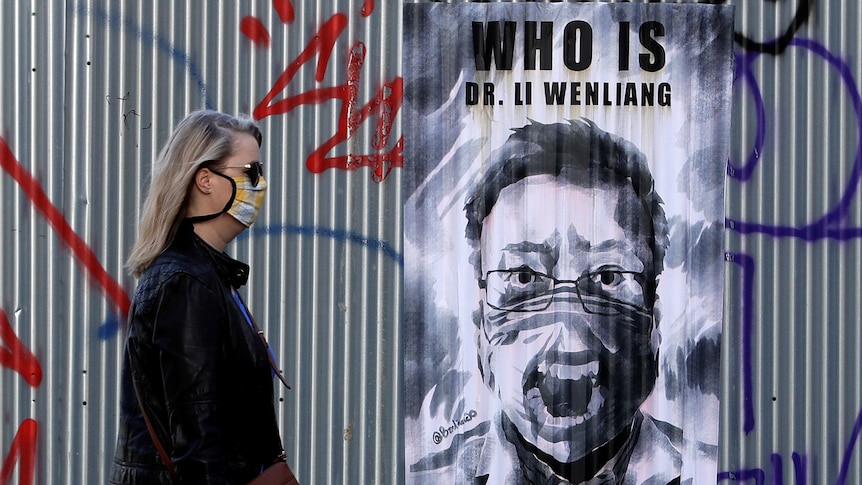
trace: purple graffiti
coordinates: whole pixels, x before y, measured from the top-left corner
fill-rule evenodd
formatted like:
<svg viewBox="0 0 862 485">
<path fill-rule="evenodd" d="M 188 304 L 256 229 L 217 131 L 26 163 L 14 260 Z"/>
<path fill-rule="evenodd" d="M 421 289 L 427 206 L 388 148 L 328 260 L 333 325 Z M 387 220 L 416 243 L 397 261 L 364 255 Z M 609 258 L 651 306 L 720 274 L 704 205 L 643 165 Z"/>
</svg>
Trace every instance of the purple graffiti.
<svg viewBox="0 0 862 485">
<path fill-rule="evenodd" d="M 794 466 L 794 471 L 795 481 L 796 485 L 807 485 L 807 459 L 805 455 L 802 455 L 796 452 L 792 452 L 792 459 Z"/>
<path fill-rule="evenodd" d="M 836 482 L 837 485 L 845 485 L 849 468 L 856 442 L 862 429 L 862 409 L 860 409 L 856 419 L 853 431 L 852 431 L 850 439 L 844 453 L 837 481 Z"/>
<path fill-rule="evenodd" d="M 751 433 L 755 424 L 753 398 L 753 375 L 752 354 L 753 310 L 755 261 L 750 255 L 739 253 L 726 253 L 725 260 L 739 265 L 742 269 L 742 299 L 741 303 L 742 321 L 741 337 L 742 343 L 743 391 L 743 427 L 745 434 Z"/>
<path fill-rule="evenodd" d="M 794 452 L 791 457 L 793 465 L 795 485 L 806 485 L 807 481 L 807 461 L 804 455 Z M 780 454 L 775 453 L 771 455 L 772 473 L 772 481 L 773 485 L 784 485 L 783 460 Z"/>
<path fill-rule="evenodd" d="M 770 460 L 772 467 L 772 485 L 784 485 L 783 470 L 783 461 L 781 455 L 777 453 L 773 453 L 770 458 Z"/>
<path fill-rule="evenodd" d="M 857 122 L 857 147 L 852 170 L 847 185 L 836 206 L 814 222 L 799 227 L 765 224 L 727 219 L 727 228 L 742 234 L 760 233 L 777 237 L 792 237 L 810 241 L 825 239 L 846 240 L 862 237 L 862 227 L 842 227 L 840 224 L 849 212 L 852 201 L 858 191 L 860 180 L 862 176 L 862 99 L 851 69 L 848 64 L 816 41 L 808 39 L 793 39 L 788 45 L 805 49 L 822 58 L 838 72 L 851 98 Z M 747 181 L 756 167 L 762 155 L 763 141 L 765 134 L 765 110 L 762 97 L 753 79 L 752 62 L 762 54 L 759 52 L 737 55 L 737 79 L 744 79 L 747 85 L 753 90 L 757 112 L 757 130 L 754 151 L 743 166 L 737 167 L 729 163 L 728 172 L 730 176 L 743 182 Z"/>
<path fill-rule="evenodd" d="M 758 223 L 727 218 L 726 228 L 742 235 L 763 234 L 779 238 L 797 238 L 808 242 L 826 239 L 845 241 L 862 237 L 862 227 L 850 227 L 846 220 L 862 179 L 862 97 L 850 66 L 838 56 L 832 53 L 823 45 L 811 39 L 793 37 L 811 15 L 813 0 L 800 0 L 792 22 L 781 36 L 770 41 L 756 42 L 737 32 L 734 39 L 744 50 L 736 55 L 734 83 L 739 82 L 752 96 L 756 119 L 756 128 L 752 150 L 745 160 L 738 165 L 729 159 L 727 167 L 728 177 L 746 184 L 761 162 L 766 142 L 767 120 L 766 104 L 755 76 L 754 63 L 763 54 L 779 55 L 789 47 L 801 49 L 825 61 L 831 71 L 837 72 L 853 106 L 857 128 L 849 132 L 857 134 L 857 143 L 851 171 L 838 201 L 822 215 L 800 226 Z M 741 329 L 743 388 L 743 430 L 746 435 L 754 429 L 752 343 L 754 327 L 754 296 L 755 259 L 750 255 L 738 253 L 726 253 L 726 260 L 742 267 Z M 836 481 L 836 485 L 845 485 L 858 438 L 862 430 L 862 410 L 860 410 L 843 455 Z M 746 468 L 718 473 L 718 481 L 753 481 L 758 484 L 766 484 L 766 472 L 760 468 Z M 808 460 L 806 455 L 794 451 L 791 456 L 794 480 L 797 485 L 807 485 Z M 770 456 L 772 485 L 783 485 L 785 481 L 782 455 L 775 453 Z"/>
<path fill-rule="evenodd" d="M 738 482 L 746 482 L 749 480 L 754 479 L 756 485 L 765 485 L 765 472 L 761 469 L 758 468 L 754 469 L 747 469 L 729 472 L 722 472 L 718 474 L 717 479 L 718 482 L 728 480 Z"/>
<path fill-rule="evenodd" d="M 741 78 L 752 93 L 757 121 L 754 148 L 743 166 L 739 167 L 734 166 L 732 162 L 728 160 L 727 175 L 743 182 L 749 180 L 760 159 L 765 144 L 766 124 L 765 103 L 751 67 L 752 63 L 759 55 L 736 54 L 735 63 L 734 84 Z"/>
<path fill-rule="evenodd" d="M 747 481 L 753 479 L 757 485 L 766 483 L 766 472 L 760 468 L 752 468 L 733 471 L 727 471 L 719 473 L 717 477 L 718 482 L 727 480 L 732 481 Z M 804 455 L 793 451 L 792 458 L 794 473 L 795 485 L 807 485 L 807 462 Z M 772 485 L 784 485 L 783 458 L 779 453 L 774 453 L 770 456 Z"/>
</svg>

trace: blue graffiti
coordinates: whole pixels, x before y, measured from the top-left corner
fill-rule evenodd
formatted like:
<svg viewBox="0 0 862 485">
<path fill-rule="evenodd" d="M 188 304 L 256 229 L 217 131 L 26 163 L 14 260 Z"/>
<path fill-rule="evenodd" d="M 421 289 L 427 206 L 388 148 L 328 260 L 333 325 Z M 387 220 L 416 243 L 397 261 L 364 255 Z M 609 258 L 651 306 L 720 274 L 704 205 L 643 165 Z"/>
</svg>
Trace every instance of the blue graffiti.
<svg viewBox="0 0 862 485">
<path fill-rule="evenodd" d="M 403 254 L 394 249 L 389 243 L 353 232 L 342 230 L 311 226 L 283 225 L 276 225 L 260 228 L 254 227 L 237 237 L 237 241 L 251 237 L 270 236 L 274 234 L 289 234 L 301 236 L 312 236 L 329 238 L 334 240 L 356 244 L 379 252 L 394 262 L 400 267 L 403 267 Z M 121 327 L 121 323 L 116 315 L 112 315 L 100 325 L 97 331 L 98 338 L 103 341 L 113 338 L 118 334 Z"/>
<path fill-rule="evenodd" d="M 145 45 L 154 45 L 161 51 L 171 56 L 173 60 L 181 64 L 195 83 L 203 99 L 205 107 L 209 109 L 213 109 L 213 104 L 208 97 L 207 86 L 197 65 L 188 54 L 171 43 L 166 39 L 155 33 L 152 29 L 141 27 L 128 17 L 124 17 L 98 6 L 92 8 L 82 2 L 74 7 L 76 14 L 82 17 L 90 17 L 104 24 L 113 31 L 122 31 L 133 35 Z"/>
<path fill-rule="evenodd" d="M 121 328 L 121 324 L 119 318 L 115 315 L 110 315 L 108 319 L 99 326 L 97 331 L 97 335 L 100 340 L 107 340 L 112 338 L 116 336 Z"/>
<path fill-rule="evenodd" d="M 312 236 L 325 237 L 337 240 L 356 244 L 379 251 L 394 262 L 398 264 L 399 267 L 403 267 L 403 255 L 397 251 L 389 244 L 384 241 L 353 232 L 344 230 L 310 226 L 283 225 L 260 228 L 253 228 L 239 236 L 238 240 L 248 237 L 254 237 L 264 235 L 268 236 L 274 234 L 290 234 L 302 236 Z"/>
</svg>

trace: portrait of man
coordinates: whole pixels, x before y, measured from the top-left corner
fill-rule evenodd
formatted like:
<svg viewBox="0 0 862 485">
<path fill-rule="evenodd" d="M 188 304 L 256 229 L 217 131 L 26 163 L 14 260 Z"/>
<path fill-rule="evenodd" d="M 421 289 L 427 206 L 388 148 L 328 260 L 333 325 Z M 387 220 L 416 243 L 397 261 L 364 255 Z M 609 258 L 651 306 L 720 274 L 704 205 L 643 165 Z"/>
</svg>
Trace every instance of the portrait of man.
<svg viewBox="0 0 862 485">
<path fill-rule="evenodd" d="M 404 190 L 404 299 L 402 345 L 406 484 L 713 484 L 717 475 L 720 364 L 724 269 L 724 180 L 729 152 L 729 110 L 732 15 L 725 8 L 676 9 L 650 5 L 565 3 L 549 5 L 489 4 L 405 6 Z M 658 24 L 668 27 L 657 40 L 666 55 L 664 66 L 655 73 L 620 69 L 620 41 L 639 39 L 640 27 Z M 591 64 L 581 71 L 556 62 L 540 70 L 540 54 L 567 55 L 566 26 L 588 26 L 593 30 Z M 625 103 L 630 89 L 646 93 L 663 82 L 674 94 L 672 104 Z M 592 102 L 587 89 L 619 87 L 619 103 L 611 96 Z M 511 65 L 495 65 L 506 52 L 513 54 Z M 477 102 L 469 96 L 471 86 L 483 93 Z M 566 87 L 565 99 L 553 97 Z"/>
<path fill-rule="evenodd" d="M 680 457 L 673 443 L 678 431 L 645 415 L 638 409 L 652 390 L 657 377 L 658 323 L 656 291 L 668 242 L 667 222 L 644 156 L 633 144 L 606 132 L 587 119 L 565 123 L 530 124 L 517 129 L 491 157 L 486 177 L 472 190 L 466 203 L 466 235 L 475 251 L 472 259 L 482 297 L 476 316 L 478 363 L 484 384 L 501 402 L 494 447 L 506 448 L 514 461 L 508 476 L 490 479 L 499 468 L 477 469 L 476 478 L 488 477 L 489 483 L 591 483 L 671 483 L 679 477 Z M 486 453 L 499 454 L 497 449 L 480 451 L 478 463 Z M 629 467 L 634 480 L 627 478 Z"/>
<path fill-rule="evenodd" d="M 481 299 L 474 314 L 476 359 L 484 387 L 498 400 L 499 415 L 469 435 L 456 454 L 453 449 L 414 465 L 413 469 L 455 468 L 458 483 L 540 484 L 555 483 L 669 484 L 680 481 L 680 430 L 639 410 L 653 389 L 658 375 L 658 332 L 657 289 L 668 244 L 668 224 L 644 155 L 632 144 L 585 119 L 548 125 L 536 122 L 515 129 L 506 142 L 491 154 L 484 177 L 469 189 L 465 203 L 466 237 L 473 251 L 470 257 Z"/>
</svg>

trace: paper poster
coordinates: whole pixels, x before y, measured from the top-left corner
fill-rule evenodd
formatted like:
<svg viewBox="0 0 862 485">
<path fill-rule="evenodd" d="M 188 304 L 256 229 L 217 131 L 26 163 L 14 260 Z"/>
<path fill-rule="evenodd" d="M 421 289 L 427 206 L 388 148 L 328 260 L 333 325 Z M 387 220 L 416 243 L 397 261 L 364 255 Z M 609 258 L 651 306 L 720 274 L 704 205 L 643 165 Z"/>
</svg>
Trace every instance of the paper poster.
<svg viewBox="0 0 862 485">
<path fill-rule="evenodd" d="M 732 63 L 733 7 L 728 5 L 597 3 L 425 4 L 404 5 L 404 243 L 405 249 L 403 314 L 405 467 L 406 483 L 511 484 L 555 483 L 624 484 L 715 483 L 718 453 L 720 344 L 723 292 L 724 178 L 729 151 Z"/>
</svg>

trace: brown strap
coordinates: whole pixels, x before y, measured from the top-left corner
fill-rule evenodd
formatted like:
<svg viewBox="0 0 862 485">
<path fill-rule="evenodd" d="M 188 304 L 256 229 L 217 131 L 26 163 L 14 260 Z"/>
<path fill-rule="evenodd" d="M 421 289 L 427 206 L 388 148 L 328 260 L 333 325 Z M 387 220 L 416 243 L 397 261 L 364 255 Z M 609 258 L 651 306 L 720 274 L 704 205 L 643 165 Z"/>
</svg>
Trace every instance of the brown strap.
<svg viewBox="0 0 862 485">
<path fill-rule="evenodd" d="M 178 481 L 178 477 L 171 460 L 167 452 L 161 443 L 150 420 L 137 387 L 137 382 L 136 384 L 132 378 L 135 391 L 136 397 L 149 433 L 163 463 L 170 473 L 174 481 Z"/>
</svg>

